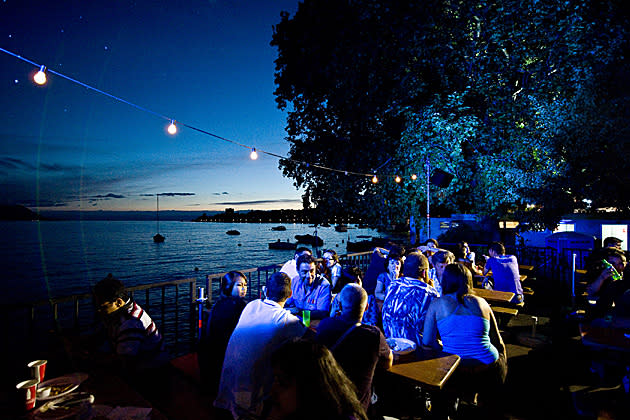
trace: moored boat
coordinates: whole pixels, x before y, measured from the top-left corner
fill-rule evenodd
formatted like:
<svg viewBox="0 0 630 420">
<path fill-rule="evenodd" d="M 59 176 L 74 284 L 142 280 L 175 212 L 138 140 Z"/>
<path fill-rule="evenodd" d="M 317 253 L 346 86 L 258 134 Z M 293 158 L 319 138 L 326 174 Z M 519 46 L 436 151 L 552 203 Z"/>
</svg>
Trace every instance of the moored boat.
<svg viewBox="0 0 630 420">
<path fill-rule="evenodd" d="M 271 230 L 276 231 L 286 231 L 286 227 L 282 225 L 280 225 L 278 226 L 272 227 Z"/>
<path fill-rule="evenodd" d="M 297 243 L 293 243 L 288 241 L 284 242 L 279 240 L 276 242 L 272 242 L 268 243 L 269 249 L 282 250 L 295 250 L 297 247 Z"/>
<path fill-rule="evenodd" d="M 231 235 L 240 235 L 240 232 L 237 230 L 228 230 L 226 233 L 226 234 Z"/>
<path fill-rule="evenodd" d="M 311 235 L 309 234 L 305 234 L 307 235 L 295 235 L 295 239 L 300 243 L 307 244 L 314 246 L 323 246 L 323 241 L 320 237 Z"/>
</svg>

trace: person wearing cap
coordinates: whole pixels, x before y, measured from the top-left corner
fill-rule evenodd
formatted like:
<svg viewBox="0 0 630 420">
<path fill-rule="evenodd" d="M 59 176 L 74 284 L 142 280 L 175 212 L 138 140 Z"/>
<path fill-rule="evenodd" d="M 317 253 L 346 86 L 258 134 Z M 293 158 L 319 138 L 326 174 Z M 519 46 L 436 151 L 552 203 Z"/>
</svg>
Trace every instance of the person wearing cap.
<svg viewBox="0 0 630 420">
<path fill-rule="evenodd" d="M 422 342 L 422 334 L 425 316 L 431 302 L 439 296 L 437 290 L 432 286 L 428 284 L 428 276 L 429 264 L 427 259 L 419 250 L 407 254 L 403 267 L 403 276 L 391 284 L 383 305 L 383 330 L 386 338 L 405 338 L 415 342 L 419 346 Z"/>
</svg>

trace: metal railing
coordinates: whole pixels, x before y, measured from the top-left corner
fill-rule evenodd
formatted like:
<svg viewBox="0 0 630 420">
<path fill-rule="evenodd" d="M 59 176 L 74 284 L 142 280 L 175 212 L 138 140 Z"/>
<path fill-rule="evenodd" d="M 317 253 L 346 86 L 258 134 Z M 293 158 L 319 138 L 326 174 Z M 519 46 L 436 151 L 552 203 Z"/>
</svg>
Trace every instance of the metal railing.
<svg viewBox="0 0 630 420">
<path fill-rule="evenodd" d="M 197 338 L 199 305 L 204 304 L 208 307 L 212 304 L 213 296 L 218 296 L 221 278 L 228 272 L 207 274 L 204 279 L 190 278 L 130 287 L 126 289 L 138 304 L 148 312 L 162 333 L 171 352 L 175 356 L 189 352 L 195 347 Z M 5 335 L 10 336 L 18 335 L 22 339 L 31 341 L 33 347 L 38 345 L 34 340 L 44 332 L 53 331 L 57 333 L 71 332 L 78 334 L 86 333 L 95 327 L 96 323 L 100 322 L 94 308 L 92 293 L 83 293 L 24 304 L 5 305 L 0 308 L 0 321 L 2 325 L 11 327 Z M 269 276 L 281 268 L 283 264 L 275 264 L 266 266 L 241 270 L 248 278 L 248 301 L 260 297 L 261 286 L 265 284 Z M 340 261 L 347 265 L 357 265 L 365 271 L 369 263 L 371 252 L 349 254 L 340 256 Z M 208 300 L 202 303 L 197 300 L 198 286 L 204 286 Z"/>
</svg>

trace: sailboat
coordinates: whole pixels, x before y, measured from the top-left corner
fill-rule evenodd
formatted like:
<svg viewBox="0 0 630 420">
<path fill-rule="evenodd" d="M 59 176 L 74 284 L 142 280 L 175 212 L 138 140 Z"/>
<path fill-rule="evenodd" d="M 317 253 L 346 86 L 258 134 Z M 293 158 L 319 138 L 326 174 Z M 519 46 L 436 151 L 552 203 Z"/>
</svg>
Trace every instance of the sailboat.
<svg viewBox="0 0 630 420">
<path fill-rule="evenodd" d="M 160 243 L 164 242 L 165 238 L 164 236 L 159 233 L 159 194 L 156 195 L 157 200 L 157 204 L 156 209 L 157 209 L 156 213 L 157 219 L 157 234 L 153 236 L 153 239 L 155 243 Z"/>
</svg>

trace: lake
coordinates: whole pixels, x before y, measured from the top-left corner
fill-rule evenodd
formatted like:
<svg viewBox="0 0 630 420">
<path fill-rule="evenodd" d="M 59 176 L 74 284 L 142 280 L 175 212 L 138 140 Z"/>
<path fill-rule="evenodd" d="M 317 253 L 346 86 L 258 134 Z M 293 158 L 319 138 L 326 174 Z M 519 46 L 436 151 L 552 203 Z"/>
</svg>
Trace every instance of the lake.
<svg viewBox="0 0 630 420">
<path fill-rule="evenodd" d="M 2 282 L 3 292 L 0 296 L 0 303 L 24 303 L 73 294 L 89 292 L 92 286 L 111 272 L 128 286 L 147 284 L 192 277 L 203 279 L 206 274 L 257 267 L 283 262 L 293 257 L 293 250 L 270 250 L 267 243 L 279 240 L 295 242 L 294 235 L 315 233 L 315 228 L 304 224 L 285 224 L 287 231 L 272 231 L 273 224 L 223 223 L 204 223 L 173 221 L 160 221 L 160 233 L 166 237 L 165 243 L 154 243 L 152 238 L 156 231 L 155 221 L 80 221 L 0 222 L 0 252 L 4 273 Z M 355 242 L 362 240 L 359 236 L 381 236 L 376 230 L 351 228 L 346 232 L 338 232 L 332 227 L 317 227 L 317 233 L 324 241 L 324 247 L 336 250 L 338 254 L 345 254 L 348 240 Z M 237 236 L 226 235 L 227 230 L 237 230 L 242 233 Z"/>
</svg>

